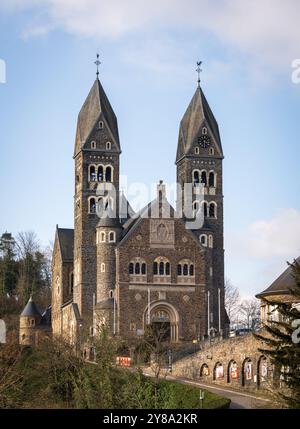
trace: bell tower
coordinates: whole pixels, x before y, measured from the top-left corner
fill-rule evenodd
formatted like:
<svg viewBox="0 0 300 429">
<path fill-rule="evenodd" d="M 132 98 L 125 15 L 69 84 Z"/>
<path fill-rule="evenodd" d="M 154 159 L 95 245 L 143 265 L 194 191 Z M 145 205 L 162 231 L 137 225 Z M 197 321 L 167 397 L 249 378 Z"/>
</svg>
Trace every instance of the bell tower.
<svg viewBox="0 0 300 429">
<path fill-rule="evenodd" d="M 192 206 L 189 212 L 192 216 L 186 216 L 187 211 L 184 205 L 185 196 L 183 192 L 177 196 L 177 209 L 183 208 L 183 218 L 194 217 L 200 210 L 204 221 L 201 227 L 192 231 L 197 235 L 202 246 L 206 248 L 207 260 L 207 275 L 208 281 L 206 293 L 207 331 L 213 328 L 217 331 L 223 331 L 225 323 L 224 288 L 224 253 L 223 230 L 223 177 L 222 164 L 224 159 L 220 135 L 217 122 L 202 90 L 199 76 L 197 87 L 193 97 L 180 123 L 176 160 L 177 172 L 177 182 L 183 191 L 185 183 L 190 185 L 192 192 Z M 202 63 L 197 63 L 199 67 Z"/>
<path fill-rule="evenodd" d="M 75 169 L 74 224 L 74 277 L 73 300 L 78 306 L 79 312 L 85 328 L 91 328 L 93 321 L 93 302 L 97 293 L 97 256 L 96 235 L 97 225 L 99 221 L 99 206 L 109 206 L 117 218 L 119 209 L 119 160 L 121 152 L 118 130 L 117 118 L 107 97 L 99 79 L 97 69 L 97 77 L 82 107 L 78 116 L 74 153 Z"/>
</svg>

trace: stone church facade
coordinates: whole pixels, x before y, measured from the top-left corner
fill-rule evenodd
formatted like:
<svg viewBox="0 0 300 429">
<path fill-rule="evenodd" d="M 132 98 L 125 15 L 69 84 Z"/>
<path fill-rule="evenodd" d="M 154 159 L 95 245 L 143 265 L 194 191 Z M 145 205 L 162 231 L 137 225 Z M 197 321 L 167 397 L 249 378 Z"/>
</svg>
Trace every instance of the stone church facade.
<svg viewBox="0 0 300 429">
<path fill-rule="evenodd" d="M 143 335 L 147 325 L 157 325 L 161 323 L 168 327 L 167 340 L 175 343 L 195 340 L 217 332 L 224 333 L 228 324 L 224 303 L 223 193 L 222 184 L 222 170 L 223 154 L 218 125 L 200 86 L 198 86 L 180 124 L 176 159 L 177 181 L 183 191 L 178 191 L 176 211 L 167 201 L 165 184 L 161 181 L 157 186 L 157 197 L 139 212 L 135 214 L 124 194 L 119 191 L 119 182 L 121 147 L 116 116 L 101 83 L 97 77 L 79 113 L 76 132 L 74 156 L 75 167 L 74 174 L 75 189 L 74 200 L 74 229 L 56 228 L 52 267 L 52 332 L 54 336 L 66 336 L 72 343 L 83 337 L 96 335 L 103 326 L 124 340 Z M 188 185 L 192 191 L 189 201 L 191 210 L 189 215 L 181 214 L 181 207 L 186 205 Z M 200 226 L 194 221 L 199 217 Z"/>
</svg>

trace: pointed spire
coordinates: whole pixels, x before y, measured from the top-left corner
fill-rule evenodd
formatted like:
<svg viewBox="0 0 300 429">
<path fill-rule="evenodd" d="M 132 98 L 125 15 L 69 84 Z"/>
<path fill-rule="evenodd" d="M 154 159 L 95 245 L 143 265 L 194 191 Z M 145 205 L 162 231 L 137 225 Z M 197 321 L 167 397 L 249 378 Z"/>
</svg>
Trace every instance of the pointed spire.
<svg viewBox="0 0 300 429">
<path fill-rule="evenodd" d="M 81 150 L 100 120 L 106 124 L 108 133 L 109 132 L 111 141 L 115 143 L 118 149 L 121 151 L 119 139 L 117 119 L 109 100 L 97 76 L 95 81 L 82 107 L 78 116 L 75 144 L 74 157 Z"/>
<path fill-rule="evenodd" d="M 212 136 L 219 148 L 221 154 L 222 156 L 222 149 L 221 140 L 219 132 L 218 124 L 212 112 L 204 94 L 199 84 L 198 83 L 195 93 L 182 119 L 180 124 L 179 137 L 177 150 L 176 163 L 184 156 L 188 154 L 190 150 L 197 138 L 204 124 L 208 127 Z"/>
</svg>

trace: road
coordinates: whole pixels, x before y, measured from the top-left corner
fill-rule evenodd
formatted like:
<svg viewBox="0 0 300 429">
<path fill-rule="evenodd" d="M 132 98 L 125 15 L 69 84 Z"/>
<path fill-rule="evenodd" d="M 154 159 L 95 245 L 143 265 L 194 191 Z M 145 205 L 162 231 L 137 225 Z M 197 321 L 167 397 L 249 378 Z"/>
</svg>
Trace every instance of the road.
<svg viewBox="0 0 300 429">
<path fill-rule="evenodd" d="M 183 383 L 188 384 L 199 387 L 226 398 L 229 398 L 231 401 L 230 409 L 240 409 L 275 408 L 271 400 L 262 398 L 249 393 L 238 392 L 226 387 L 221 386 L 217 386 L 201 382 L 194 380 L 187 379 L 183 377 L 176 377 L 169 375 L 166 378 L 170 380 L 175 380 Z M 151 374 L 147 372 L 143 372 L 147 376 L 151 376 Z"/>
</svg>

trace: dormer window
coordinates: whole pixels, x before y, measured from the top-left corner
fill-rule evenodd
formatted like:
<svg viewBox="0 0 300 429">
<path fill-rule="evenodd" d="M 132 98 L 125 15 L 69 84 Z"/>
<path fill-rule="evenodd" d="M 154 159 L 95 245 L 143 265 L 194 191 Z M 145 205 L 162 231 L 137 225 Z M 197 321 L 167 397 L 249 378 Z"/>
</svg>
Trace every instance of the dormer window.
<svg viewBox="0 0 300 429">
<path fill-rule="evenodd" d="M 93 141 L 91 143 L 91 149 L 96 149 L 96 143 L 97 142 Z"/>
<path fill-rule="evenodd" d="M 107 142 L 106 145 L 106 150 L 111 150 L 111 142 Z"/>
</svg>

